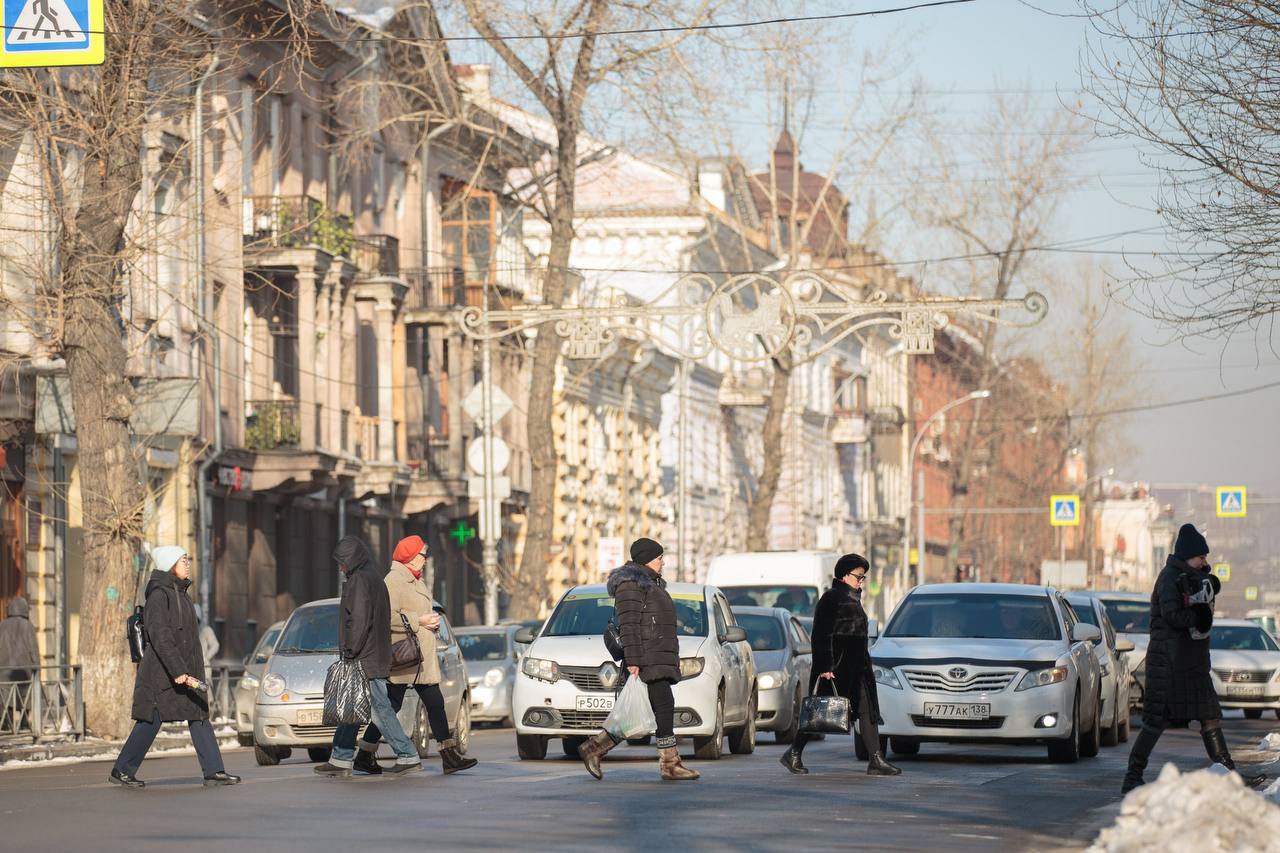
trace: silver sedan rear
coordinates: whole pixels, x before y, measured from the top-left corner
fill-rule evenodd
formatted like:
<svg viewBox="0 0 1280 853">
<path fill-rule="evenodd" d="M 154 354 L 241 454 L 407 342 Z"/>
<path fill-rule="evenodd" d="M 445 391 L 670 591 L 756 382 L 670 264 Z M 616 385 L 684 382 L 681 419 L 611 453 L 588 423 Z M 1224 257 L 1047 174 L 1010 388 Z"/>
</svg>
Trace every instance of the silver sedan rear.
<svg viewBox="0 0 1280 853">
<path fill-rule="evenodd" d="M 812 661 L 812 651 L 808 634 L 797 619 L 785 608 L 746 606 L 734 606 L 733 611 L 738 624 L 746 630 L 755 661 L 758 695 L 757 728 L 774 732 L 778 743 L 790 743 L 796 735 L 801 699 L 807 693 Z"/>
</svg>

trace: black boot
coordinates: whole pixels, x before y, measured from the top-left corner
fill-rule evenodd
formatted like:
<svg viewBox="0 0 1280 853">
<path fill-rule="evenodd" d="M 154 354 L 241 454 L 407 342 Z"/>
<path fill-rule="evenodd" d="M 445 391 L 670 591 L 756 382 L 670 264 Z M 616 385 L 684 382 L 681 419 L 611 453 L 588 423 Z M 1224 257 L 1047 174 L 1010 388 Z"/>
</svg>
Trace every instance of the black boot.
<svg viewBox="0 0 1280 853">
<path fill-rule="evenodd" d="M 1208 756 L 1212 762 L 1223 766 L 1238 773 L 1249 788 L 1262 788 L 1267 780 L 1265 775 L 1239 771 L 1230 755 L 1222 728 L 1218 726 L 1213 728 L 1201 730 L 1202 738 Z"/>
<path fill-rule="evenodd" d="M 357 751 L 356 755 L 353 762 L 353 770 L 359 771 L 371 775 L 379 775 L 383 773 L 383 768 L 379 765 L 373 752 L 361 749 Z"/>
<path fill-rule="evenodd" d="M 793 774 L 802 775 L 808 774 L 809 770 L 802 765 L 801 756 L 804 747 L 808 739 L 802 734 L 797 734 L 792 745 L 786 750 L 780 758 L 780 763 Z"/>
<path fill-rule="evenodd" d="M 893 765 L 886 760 L 882 752 L 877 751 L 870 756 L 867 768 L 867 775 L 886 776 L 894 776 L 901 775 L 901 769 Z"/>
<path fill-rule="evenodd" d="M 121 786 L 132 789 L 138 789 L 146 787 L 144 782 L 129 774 L 113 769 L 110 775 L 110 781 Z"/>
<path fill-rule="evenodd" d="M 447 775 L 472 768 L 478 764 L 477 759 L 464 757 L 457 749 L 456 740 L 450 739 L 439 743 L 439 753 L 441 758 L 443 773 Z"/>
<path fill-rule="evenodd" d="M 1123 795 L 1144 784 L 1143 773 L 1147 766 L 1150 755 L 1162 731 L 1143 726 L 1136 738 L 1130 753 L 1127 770 L 1122 783 L 1121 791 Z"/>
</svg>

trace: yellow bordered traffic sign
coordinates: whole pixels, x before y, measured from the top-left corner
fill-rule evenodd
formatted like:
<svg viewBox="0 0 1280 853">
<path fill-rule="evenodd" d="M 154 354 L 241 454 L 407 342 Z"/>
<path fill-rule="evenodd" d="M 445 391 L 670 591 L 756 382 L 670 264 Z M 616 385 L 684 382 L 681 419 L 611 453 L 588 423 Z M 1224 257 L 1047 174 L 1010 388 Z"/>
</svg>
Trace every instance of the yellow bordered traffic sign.
<svg viewBox="0 0 1280 853">
<path fill-rule="evenodd" d="M 1216 515 L 1220 518 L 1242 518 L 1247 516 L 1247 488 L 1240 486 L 1218 487 L 1216 491 Z"/>
<path fill-rule="evenodd" d="M 1052 495 L 1050 503 L 1050 517 L 1051 525 L 1055 527 L 1076 526 L 1080 525 L 1080 498 L 1076 495 Z"/>
<path fill-rule="evenodd" d="M 1216 563 L 1213 567 L 1213 572 L 1222 582 L 1229 582 L 1231 574 L 1231 567 L 1229 563 Z"/>
<path fill-rule="evenodd" d="M 0 68 L 100 65 L 105 57 L 103 0 L 0 0 Z"/>
</svg>

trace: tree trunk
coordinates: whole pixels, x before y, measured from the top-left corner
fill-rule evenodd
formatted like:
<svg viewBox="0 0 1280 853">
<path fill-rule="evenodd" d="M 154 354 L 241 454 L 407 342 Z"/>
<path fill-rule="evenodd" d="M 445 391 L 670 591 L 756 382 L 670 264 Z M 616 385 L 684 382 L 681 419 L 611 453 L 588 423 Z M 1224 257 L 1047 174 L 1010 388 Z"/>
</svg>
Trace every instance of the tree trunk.
<svg viewBox="0 0 1280 853">
<path fill-rule="evenodd" d="M 782 444 L 789 388 L 792 371 L 790 365 L 785 365 L 778 359 L 774 359 L 772 385 L 762 434 L 763 460 L 762 470 L 755 498 L 750 507 L 747 547 L 751 551 L 765 551 L 770 549 L 773 504 L 777 494 L 784 462 L 784 456 Z"/>
</svg>

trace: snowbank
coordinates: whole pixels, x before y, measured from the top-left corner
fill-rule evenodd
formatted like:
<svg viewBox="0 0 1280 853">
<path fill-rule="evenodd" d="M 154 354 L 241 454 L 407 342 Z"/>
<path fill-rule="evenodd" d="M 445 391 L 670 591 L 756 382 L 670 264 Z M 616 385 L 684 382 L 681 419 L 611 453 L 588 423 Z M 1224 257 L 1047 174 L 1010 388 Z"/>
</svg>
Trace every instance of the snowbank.
<svg viewBox="0 0 1280 853">
<path fill-rule="evenodd" d="M 1123 801 L 1120 815 L 1114 825 L 1102 831 L 1090 849 L 1090 853 L 1226 853 L 1280 853 L 1280 806 L 1245 787 L 1240 777 L 1219 767 L 1183 774 L 1172 764 L 1166 764 L 1157 780 L 1133 791 Z"/>
<path fill-rule="evenodd" d="M 1280 732 L 1272 732 L 1265 737 L 1258 746 L 1258 751 L 1269 752 L 1280 752 Z"/>
</svg>

